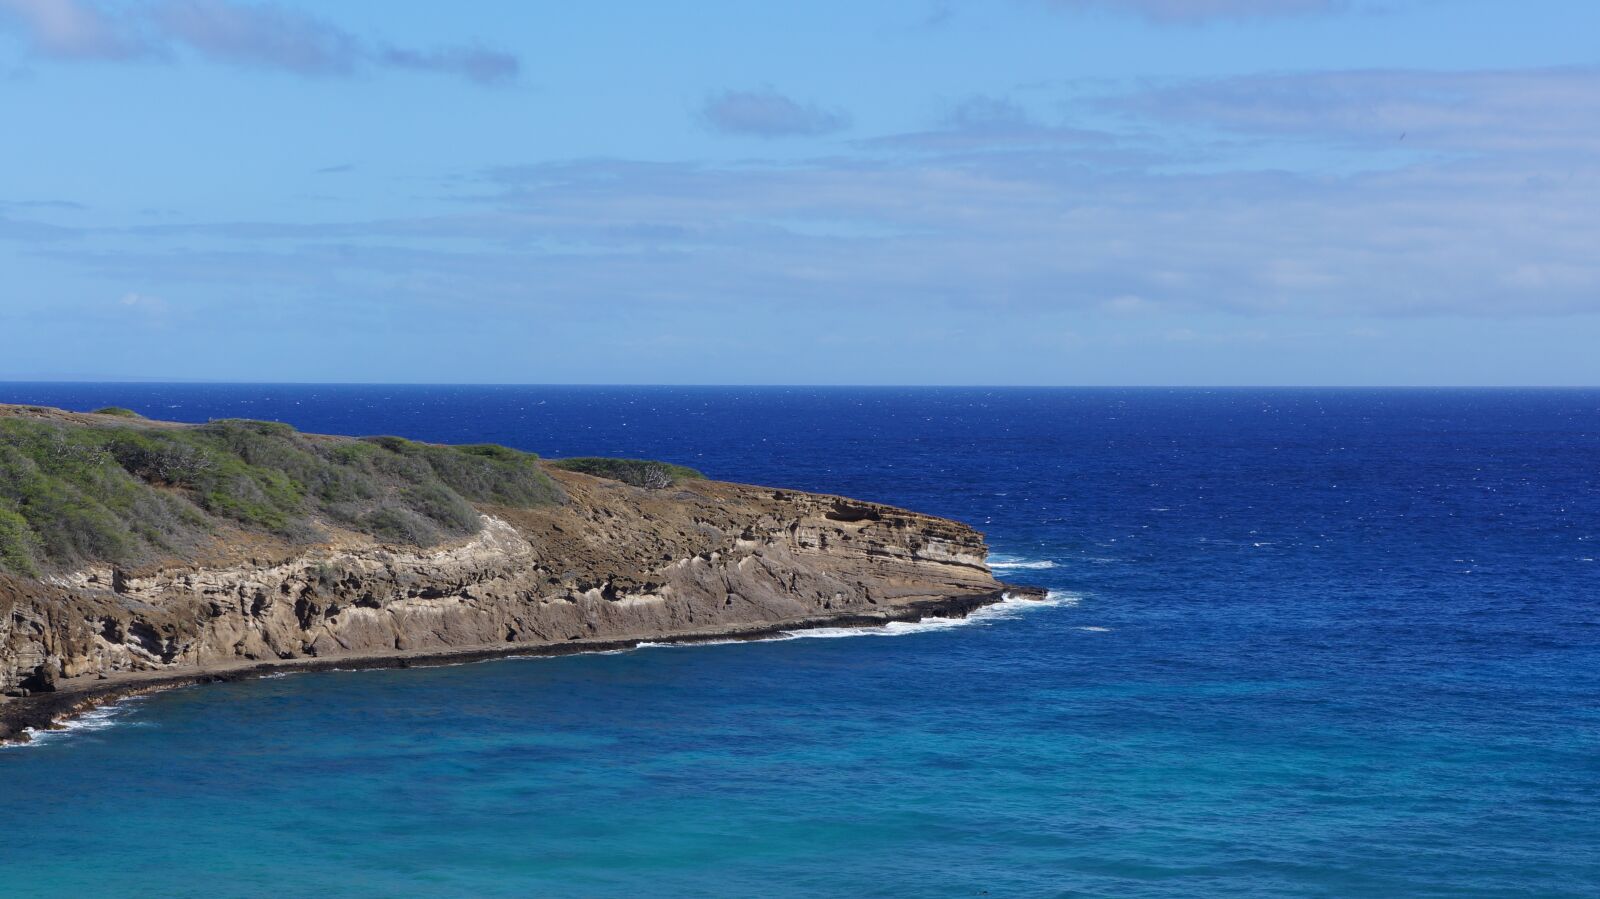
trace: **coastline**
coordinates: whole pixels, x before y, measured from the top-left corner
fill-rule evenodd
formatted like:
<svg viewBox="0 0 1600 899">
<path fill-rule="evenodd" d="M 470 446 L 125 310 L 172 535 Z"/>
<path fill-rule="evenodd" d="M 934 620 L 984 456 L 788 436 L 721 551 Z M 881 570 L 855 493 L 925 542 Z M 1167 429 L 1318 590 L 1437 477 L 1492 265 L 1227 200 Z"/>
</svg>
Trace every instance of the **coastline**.
<svg viewBox="0 0 1600 899">
<path fill-rule="evenodd" d="M 322 658 L 257 661 L 199 667 L 186 673 L 138 672 L 100 678 L 87 676 L 60 681 L 56 690 L 0 702 L 0 747 L 30 743 L 33 732 L 63 729 L 73 719 L 122 700 L 189 686 L 242 681 L 277 674 L 446 666 L 517 657 L 548 657 L 633 650 L 644 643 L 682 645 L 727 641 L 761 641 L 795 631 L 825 628 L 873 628 L 896 622 L 915 622 L 934 617 L 963 618 L 980 609 L 1014 598 L 1041 601 L 1048 595 L 1043 588 L 1006 584 L 999 590 L 909 601 L 888 609 L 796 618 L 713 629 L 572 640 L 563 642 L 482 645 L 444 651 L 423 650 L 407 652 L 357 653 Z"/>
</svg>

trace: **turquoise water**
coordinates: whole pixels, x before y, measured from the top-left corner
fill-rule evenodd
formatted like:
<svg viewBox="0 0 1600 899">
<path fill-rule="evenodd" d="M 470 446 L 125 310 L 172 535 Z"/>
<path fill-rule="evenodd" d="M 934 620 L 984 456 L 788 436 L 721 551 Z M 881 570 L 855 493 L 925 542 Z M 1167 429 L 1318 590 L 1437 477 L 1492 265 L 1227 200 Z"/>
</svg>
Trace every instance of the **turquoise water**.
<svg viewBox="0 0 1600 899">
<path fill-rule="evenodd" d="M 1591 896 L 1600 894 L 1600 429 L 1600 393 L 1580 391 L 917 391 L 511 388 L 314 388 L 0 385 L 0 399 L 88 407 L 115 402 L 161 417 L 270 416 L 311 429 L 502 441 L 550 453 L 667 456 L 721 477 L 843 492 L 956 516 L 985 528 L 1013 579 L 1052 588 L 1054 603 L 882 633 L 405 670 L 304 675 L 184 690 L 122 704 L 84 727 L 0 754 L 0 894 L 39 896 L 131 895 L 1390 896 Z"/>
</svg>

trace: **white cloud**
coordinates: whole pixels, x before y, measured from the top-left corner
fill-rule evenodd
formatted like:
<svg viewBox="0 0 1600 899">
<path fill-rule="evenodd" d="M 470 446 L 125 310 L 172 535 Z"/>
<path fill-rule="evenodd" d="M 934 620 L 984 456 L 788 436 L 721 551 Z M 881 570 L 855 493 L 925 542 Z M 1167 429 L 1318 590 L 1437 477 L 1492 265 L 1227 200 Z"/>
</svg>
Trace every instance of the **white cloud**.
<svg viewBox="0 0 1600 899">
<path fill-rule="evenodd" d="M 975 131 L 1000 123 L 983 141 L 897 153 L 892 140 L 799 164 L 744 162 L 736 165 L 588 160 L 495 169 L 470 187 L 453 214 L 325 224 L 214 222 L 113 231 L 75 230 L 76 240 L 26 244 L 34 252 L 123 283 L 217 287 L 251 283 L 287 296 L 359 295 L 492 306 L 530 302 L 527 284 L 551 301 L 622 304 L 859 304 L 1114 315 L 1219 312 L 1238 315 L 1531 317 L 1600 311 L 1600 155 L 1582 151 L 1598 128 L 1584 69 L 1501 73 L 1328 73 L 1172 85 L 1106 100 L 1138 133 L 1169 133 L 1191 123 L 1243 144 L 1290 140 L 1361 158 L 1402 118 L 1453 124 L 1418 131 L 1435 151 L 1350 169 L 1270 170 L 1220 162 L 1205 169 L 1095 162 L 1078 147 L 1011 130 L 1010 110 L 970 117 Z M 12 220 L 0 238 L 33 236 L 27 223 Z M 1300 94 L 1321 114 L 1298 111 Z"/>
<path fill-rule="evenodd" d="M 1050 153 L 954 159 L 920 157 L 895 162 L 828 159 L 808 165 L 742 165 L 737 168 L 596 161 L 498 170 L 472 201 L 478 208 L 454 215 L 335 224 L 215 223 L 131 230 L 37 250 L 108 278 L 224 287 L 252 281 L 292 295 L 370 289 L 377 295 L 485 304 L 526 302 L 529 283 L 547 298 L 630 303 L 800 302 L 1131 314 L 1147 307 L 1165 314 L 1217 311 L 1246 315 L 1529 316 L 1600 311 L 1600 163 L 1591 163 L 1560 182 L 1532 180 L 1524 170 L 1463 161 L 1336 177 L 1255 172 L 1164 174 L 1052 165 Z M 827 229 L 794 230 L 773 223 L 828 221 Z M 184 250 L 198 234 L 215 249 Z"/>
</svg>

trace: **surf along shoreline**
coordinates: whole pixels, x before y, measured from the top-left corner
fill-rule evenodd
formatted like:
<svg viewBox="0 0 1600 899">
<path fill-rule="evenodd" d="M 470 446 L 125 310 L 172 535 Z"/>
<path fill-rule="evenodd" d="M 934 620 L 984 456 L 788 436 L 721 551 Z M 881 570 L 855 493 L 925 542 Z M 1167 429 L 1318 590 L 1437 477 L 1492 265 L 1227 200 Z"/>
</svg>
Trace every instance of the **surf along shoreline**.
<svg viewBox="0 0 1600 899">
<path fill-rule="evenodd" d="M 1009 600 L 1043 601 L 1049 594 L 1044 588 L 1005 584 L 1001 590 L 950 597 L 916 600 L 880 611 L 797 618 L 728 628 L 674 633 L 573 640 L 561 643 L 504 644 L 456 649 L 342 655 L 324 658 L 257 661 L 197 668 L 186 672 L 134 672 L 101 679 L 87 676 L 59 681 L 56 690 L 0 702 L 0 747 L 30 743 L 33 733 L 65 729 L 71 721 L 92 711 L 123 700 L 189 686 L 234 682 L 281 674 L 445 666 L 517 657 L 547 657 L 629 651 L 643 644 L 674 645 L 732 641 L 751 642 L 777 638 L 790 632 L 826 628 L 876 628 L 895 622 L 915 623 L 928 618 L 965 618 L 975 611 Z"/>
</svg>

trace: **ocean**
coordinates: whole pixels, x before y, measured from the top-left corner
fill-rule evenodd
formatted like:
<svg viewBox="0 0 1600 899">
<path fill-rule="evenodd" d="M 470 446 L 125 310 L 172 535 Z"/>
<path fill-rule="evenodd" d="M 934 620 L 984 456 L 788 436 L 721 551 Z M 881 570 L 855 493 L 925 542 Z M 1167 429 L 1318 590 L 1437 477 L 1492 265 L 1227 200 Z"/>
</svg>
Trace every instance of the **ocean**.
<svg viewBox="0 0 1600 899">
<path fill-rule="evenodd" d="M 1004 577 L 1052 590 L 1052 602 L 884 631 L 407 670 L 306 674 L 181 690 L 122 703 L 32 745 L 0 751 L 0 896 L 625 896 L 1596 897 L 1600 884 L 1600 390 L 1299 390 L 446 387 L 2 384 L 0 400 L 87 409 L 115 403 L 161 419 L 283 419 L 305 430 L 505 444 L 546 454 L 667 458 L 724 479 L 846 494 L 958 518 L 986 532 Z"/>
</svg>

